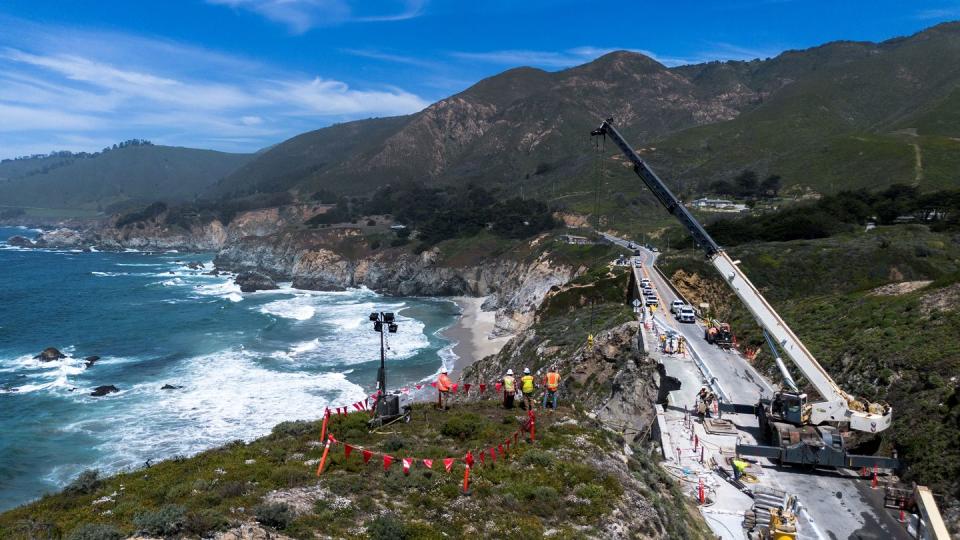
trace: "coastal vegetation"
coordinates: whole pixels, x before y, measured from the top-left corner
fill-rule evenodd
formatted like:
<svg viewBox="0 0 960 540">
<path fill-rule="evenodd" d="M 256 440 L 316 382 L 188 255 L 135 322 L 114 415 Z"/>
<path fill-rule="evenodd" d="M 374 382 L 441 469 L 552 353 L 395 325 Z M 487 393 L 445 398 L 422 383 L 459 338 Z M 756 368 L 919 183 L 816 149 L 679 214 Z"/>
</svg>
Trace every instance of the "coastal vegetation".
<svg viewBox="0 0 960 540">
<path fill-rule="evenodd" d="M 178 457 L 145 468 L 107 477 L 85 472 L 64 490 L 0 515 L 0 535 L 5 538 L 60 537 L 75 539 L 120 537 L 136 533 L 163 536 L 199 537 L 254 521 L 291 537 L 309 539 L 317 533 L 346 538 L 541 537 L 548 529 L 555 538 L 598 537 L 609 523 L 625 519 L 641 535 L 705 538 L 703 527 L 669 476 L 656 466 L 655 458 L 641 447 L 621 462 L 619 437 L 600 428 L 583 415 L 566 407 L 537 419 L 536 441 L 513 444 L 507 458 L 474 465 L 469 494 L 462 494 L 463 455 L 497 445 L 522 426 L 527 414 L 519 409 L 504 410 L 497 401 L 457 397 L 451 411 L 438 411 L 430 404 L 414 404 L 411 422 L 392 425 L 381 433 L 367 431 L 368 414 L 333 415 L 327 429 L 339 440 L 357 447 L 348 459 L 341 443 L 332 447 L 322 476 L 314 474 L 324 449 L 318 440 L 321 427 L 318 421 L 285 422 L 276 426 L 268 437 L 248 442 L 238 441 L 189 457 Z M 364 464 L 361 448 L 397 457 L 386 472 L 379 459 Z M 404 475 L 399 458 L 410 456 L 435 460 L 431 469 L 418 462 Z M 444 471 L 443 458 L 458 458 L 450 473 Z M 615 507 L 630 511 L 611 519 Z M 638 500 L 649 506 L 624 506 Z"/>
</svg>

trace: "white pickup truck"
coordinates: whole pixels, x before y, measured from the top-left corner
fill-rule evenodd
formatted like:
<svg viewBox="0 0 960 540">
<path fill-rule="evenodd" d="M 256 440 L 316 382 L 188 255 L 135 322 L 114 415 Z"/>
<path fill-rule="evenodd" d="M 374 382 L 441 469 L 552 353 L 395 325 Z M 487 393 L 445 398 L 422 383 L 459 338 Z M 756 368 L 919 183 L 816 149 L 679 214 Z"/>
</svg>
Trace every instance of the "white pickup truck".
<svg viewBox="0 0 960 540">
<path fill-rule="evenodd" d="M 696 323 L 696 317 L 695 312 L 692 307 L 684 305 L 678 311 L 676 315 L 677 319 L 682 323 Z"/>
</svg>

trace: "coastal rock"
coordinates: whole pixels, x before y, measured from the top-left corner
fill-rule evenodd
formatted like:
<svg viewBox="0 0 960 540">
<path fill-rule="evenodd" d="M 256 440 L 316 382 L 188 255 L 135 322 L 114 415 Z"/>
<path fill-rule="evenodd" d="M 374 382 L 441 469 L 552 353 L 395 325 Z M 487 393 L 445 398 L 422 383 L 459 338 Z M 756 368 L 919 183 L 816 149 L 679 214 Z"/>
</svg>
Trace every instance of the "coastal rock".
<svg viewBox="0 0 960 540">
<path fill-rule="evenodd" d="M 94 391 L 89 395 L 97 397 L 104 396 L 108 394 L 117 392 L 120 390 L 113 385 L 103 385 L 95 388 Z"/>
<path fill-rule="evenodd" d="M 93 366 L 96 362 L 100 360 L 101 356 L 92 355 L 94 356 L 89 356 L 85 358 L 85 364 L 87 368 L 89 368 Z"/>
<path fill-rule="evenodd" d="M 445 260 L 437 248 L 417 254 L 401 249 L 366 250 L 361 230 L 349 227 L 313 231 L 287 231 L 262 237 L 247 237 L 228 245 L 219 252 L 214 262 L 218 269 L 235 272 L 255 271 L 267 274 L 281 280 L 290 280 L 296 288 L 331 291 L 363 286 L 385 294 L 403 296 L 494 296 L 483 305 L 486 311 L 496 310 L 495 335 L 503 335 L 518 332 L 532 325 L 534 309 L 551 289 L 566 283 L 586 269 L 558 262 L 547 249 L 534 259 L 518 257 L 478 257 L 471 262 L 456 263 Z M 531 249 L 544 240 L 544 235 L 530 240 Z"/>
<path fill-rule="evenodd" d="M 167 384 L 164 384 L 161 388 L 161 390 L 172 390 L 181 389 L 184 387 L 183 386 Z"/>
<path fill-rule="evenodd" d="M 265 528 L 261 524 L 254 522 L 242 524 L 238 527 L 222 532 L 216 534 L 213 538 L 216 540 L 292 540 L 290 537 Z"/>
<path fill-rule="evenodd" d="M 84 237 L 79 231 L 68 228 L 59 228 L 54 230 L 41 233 L 38 237 L 35 245 L 39 247 L 70 248 L 78 247 L 84 243 Z"/>
<path fill-rule="evenodd" d="M 66 358 L 66 355 L 65 355 L 55 347 L 48 347 L 39 354 L 33 357 L 43 362 L 55 361 L 61 359 Z"/>
<path fill-rule="evenodd" d="M 261 290 L 276 290 L 278 287 L 271 277 L 263 273 L 255 271 L 247 271 L 239 273 L 235 279 L 235 283 L 240 286 L 242 292 L 246 293 Z"/>
<path fill-rule="evenodd" d="M 7 245 L 18 247 L 34 247 L 34 242 L 28 238 L 22 236 L 16 235 L 8 238 L 6 241 Z"/>
</svg>

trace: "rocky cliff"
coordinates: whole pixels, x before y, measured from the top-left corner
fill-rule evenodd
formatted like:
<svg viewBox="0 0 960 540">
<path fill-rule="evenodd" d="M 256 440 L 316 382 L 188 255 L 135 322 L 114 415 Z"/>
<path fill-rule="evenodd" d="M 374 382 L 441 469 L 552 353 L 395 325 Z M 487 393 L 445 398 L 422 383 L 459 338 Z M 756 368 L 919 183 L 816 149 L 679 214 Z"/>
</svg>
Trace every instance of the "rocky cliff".
<svg viewBox="0 0 960 540">
<path fill-rule="evenodd" d="M 110 219 L 92 222 L 74 222 L 40 233 L 32 247 L 49 248 L 95 248 L 101 250 L 114 250 L 133 249 L 155 251 L 174 250 L 200 252 L 216 252 L 228 244 L 249 236 L 262 236 L 272 234 L 293 224 L 297 224 L 325 210 L 321 205 L 291 205 L 287 206 L 259 209 L 239 213 L 226 226 L 218 219 L 189 219 L 177 224 L 166 211 L 150 218 L 120 225 L 116 216 Z"/>
<path fill-rule="evenodd" d="M 358 228 L 335 228 L 317 231 L 289 230 L 266 236 L 256 237 L 249 236 L 225 246 L 214 259 L 218 268 L 237 272 L 251 270 L 263 272 L 278 280 L 291 281 L 296 288 L 319 290 L 336 290 L 363 286 L 382 293 L 401 296 L 491 296 L 484 306 L 484 310 L 497 310 L 496 333 L 511 333 L 527 327 L 532 321 L 533 312 L 551 288 L 568 282 L 581 272 L 582 268 L 554 261 L 548 249 L 531 256 L 514 255 L 488 258 L 473 264 L 453 264 L 444 260 L 440 249 L 436 248 L 417 254 L 402 248 L 371 250 Z M 538 244 L 536 238 L 530 245 Z"/>
</svg>

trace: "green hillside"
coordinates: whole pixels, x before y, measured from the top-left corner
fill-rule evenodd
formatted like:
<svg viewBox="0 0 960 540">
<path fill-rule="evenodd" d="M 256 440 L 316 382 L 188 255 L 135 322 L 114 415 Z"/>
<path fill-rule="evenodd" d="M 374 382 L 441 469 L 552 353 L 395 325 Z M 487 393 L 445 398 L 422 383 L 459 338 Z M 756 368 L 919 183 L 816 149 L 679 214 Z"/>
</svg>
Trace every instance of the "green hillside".
<svg viewBox="0 0 960 540">
<path fill-rule="evenodd" d="M 3 205 L 45 209 L 73 209 L 100 210 L 119 203 L 152 201 L 160 198 L 172 202 L 191 200 L 209 185 L 235 170 L 250 159 L 250 155 L 227 153 L 178 147 L 139 145 L 111 150 L 91 156 L 69 157 L 49 157 L 10 161 L 0 164 L 0 199 Z"/>
<path fill-rule="evenodd" d="M 529 68 L 513 69 L 485 80 L 412 116 L 354 122 L 314 131 L 279 144 L 215 186 L 211 194 L 241 194 L 292 189 L 305 195 L 321 189 L 359 195 L 383 184 L 408 181 L 435 183 L 483 182 L 587 212 L 596 205 L 598 176 L 588 132 L 602 119 L 612 115 L 624 133 L 680 191 L 699 195 L 713 180 L 728 180 L 744 169 L 781 176 L 788 193 L 796 186 L 824 194 L 850 188 L 874 188 L 896 183 L 915 183 L 928 190 L 959 185 L 956 164 L 960 161 L 959 70 L 946 67 L 960 64 L 960 23 L 949 22 L 908 37 L 881 42 L 836 42 L 805 50 L 789 51 L 771 59 L 746 62 L 720 62 L 668 68 L 641 54 L 614 52 L 585 65 L 552 73 Z M 648 200 L 629 172 L 610 160 L 599 198 L 613 218 L 623 220 L 647 213 L 623 211 L 613 198 Z"/>
</svg>

